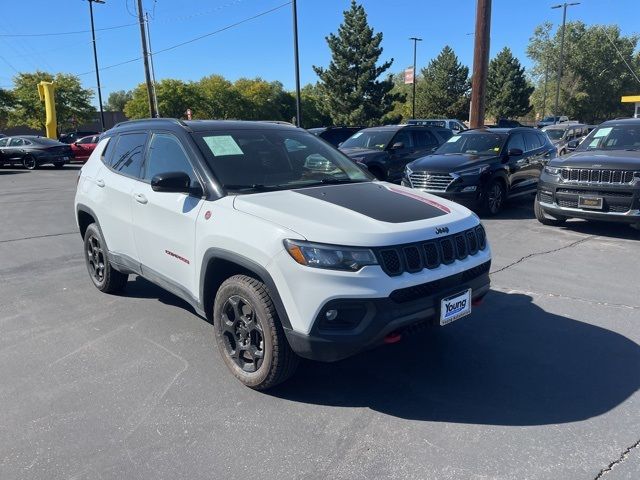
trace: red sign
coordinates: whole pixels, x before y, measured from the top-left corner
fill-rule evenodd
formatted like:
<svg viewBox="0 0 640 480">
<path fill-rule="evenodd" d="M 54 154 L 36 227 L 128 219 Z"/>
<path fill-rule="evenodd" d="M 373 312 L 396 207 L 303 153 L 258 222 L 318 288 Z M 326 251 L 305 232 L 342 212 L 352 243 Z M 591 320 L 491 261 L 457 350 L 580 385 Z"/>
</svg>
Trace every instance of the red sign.
<svg viewBox="0 0 640 480">
<path fill-rule="evenodd" d="M 413 67 L 409 67 L 405 69 L 404 74 L 404 83 L 407 84 L 413 84 L 414 82 L 414 69 Z"/>
</svg>

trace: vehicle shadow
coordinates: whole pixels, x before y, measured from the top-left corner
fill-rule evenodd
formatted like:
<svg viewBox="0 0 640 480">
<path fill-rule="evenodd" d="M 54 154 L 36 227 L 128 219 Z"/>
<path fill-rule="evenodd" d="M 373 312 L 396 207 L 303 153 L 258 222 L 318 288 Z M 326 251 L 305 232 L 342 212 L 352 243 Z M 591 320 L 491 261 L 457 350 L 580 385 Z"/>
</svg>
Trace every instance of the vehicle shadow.
<svg viewBox="0 0 640 480">
<path fill-rule="evenodd" d="M 604 237 L 610 237 L 629 240 L 640 240 L 640 231 L 633 228 L 627 224 L 616 223 L 612 222 L 604 222 L 588 221 L 576 219 L 571 219 L 559 228 L 570 231 L 587 235 L 592 235 Z"/>
<path fill-rule="evenodd" d="M 0 170 L 0 175 L 8 175 L 19 174 L 28 173 L 28 171 L 24 170 Z"/>
<path fill-rule="evenodd" d="M 492 291 L 474 314 L 445 328 L 427 330 L 395 345 L 382 347 L 334 364 L 304 362 L 294 379 L 266 393 L 291 401 L 342 407 L 366 407 L 385 414 L 413 420 L 500 425 L 541 425 L 579 421 L 608 412 L 632 395 L 640 387 L 640 347 L 628 338 L 606 329 L 547 312 L 534 304 L 530 296 Z"/>
<path fill-rule="evenodd" d="M 200 316 L 188 302 L 170 292 L 138 275 L 131 275 L 124 289 L 121 294 L 124 297 L 147 299 L 157 299 L 163 304 L 185 309 L 199 316 Z"/>
</svg>

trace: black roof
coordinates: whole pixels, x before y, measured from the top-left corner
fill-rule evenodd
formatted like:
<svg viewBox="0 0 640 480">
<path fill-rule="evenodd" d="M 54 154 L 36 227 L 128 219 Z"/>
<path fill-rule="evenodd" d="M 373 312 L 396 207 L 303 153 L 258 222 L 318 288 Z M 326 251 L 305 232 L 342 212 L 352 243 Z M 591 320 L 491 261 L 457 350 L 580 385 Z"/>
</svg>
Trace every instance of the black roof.
<svg viewBox="0 0 640 480">
<path fill-rule="evenodd" d="M 170 118 L 159 118 L 155 119 L 150 118 L 146 119 L 134 120 L 119 123 L 114 126 L 112 130 L 118 130 L 132 128 L 158 128 L 160 127 L 169 129 L 176 128 L 181 128 L 196 132 L 199 131 L 207 131 L 219 129 L 232 129 L 236 130 L 245 129 L 254 129 L 258 127 L 262 129 L 272 129 L 276 130 L 298 128 L 293 125 L 285 122 L 259 121 L 223 120 L 190 120 L 186 121 Z"/>
<path fill-rule="evenodd" d="M 640 118 L 625 118 L 623 119 L 618 119 L 606 121 L 599 125 L 597 126 L 608 125 L 636 125 L 640 124 Z"/>
<path fill-rule="evenodd" d="M 527 127 L 500 128 L 499 128 L 495 127 L 482 127 L 478 128 L 465 130 L 458 134 L 462 135 L 474 133 L 487 133 L 508 134 L 512 132 L 526 132 L 537 131 L 537 130 Z"/>
</svg>

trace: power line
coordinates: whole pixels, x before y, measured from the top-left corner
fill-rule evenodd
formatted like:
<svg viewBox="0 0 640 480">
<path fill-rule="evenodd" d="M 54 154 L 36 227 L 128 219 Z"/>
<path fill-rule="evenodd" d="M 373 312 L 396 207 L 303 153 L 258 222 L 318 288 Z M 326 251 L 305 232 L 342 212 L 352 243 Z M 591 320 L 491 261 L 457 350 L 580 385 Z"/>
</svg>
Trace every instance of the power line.
<svg viewBox="0 0 640 480">
<path fill-rule="evenodd" d="M 90 33 L 92 30 L 80 30 L 76 31 L 62 32 L 52 33 L 54 32 L 47 33 L 25 34 L 0 34 L 0 37 L 34 37 L 57 36 L 70 35 L 86 33 Z M 95 29 L 97 31 L 104 31 L 118 29 L 127 27 L 132 26 L 137 26 L 139 23 L 128 23 L 130 24 L 125 24 Z"/>
<path fill-rule="evenodd" d="M 600 26 L 605 34 L 605 35 L 612 45 L 620 57 L 631 73 L 640 84 L 640 79 L 638 76 L 628 63 L 613 41 L 609 36 L 604 26 Z"/>
</svg>

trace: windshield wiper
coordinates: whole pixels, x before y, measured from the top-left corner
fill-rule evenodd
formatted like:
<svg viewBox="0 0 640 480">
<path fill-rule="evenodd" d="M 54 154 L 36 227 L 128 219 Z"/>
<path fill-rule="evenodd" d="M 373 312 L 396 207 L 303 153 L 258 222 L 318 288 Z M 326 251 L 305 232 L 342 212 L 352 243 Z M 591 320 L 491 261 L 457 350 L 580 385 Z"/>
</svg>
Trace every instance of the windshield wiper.
<svg viewBox="0 0 640 480">
<path fill-rule="evenodd" d="M 353 183 L 360 183 L 365 182 L 370 180 L 355 180 L 348 178 L 344 179 L 334 178 L 325 178 L 321 180 L 320 179 L 320 183 L 325 184 L 332 184 Z"/>
<path fill-rule="evenodd" d="M 253 184 L 225 184 L 223 188 L 230 190 L 235 190 L 240 191 L 244 190 L 267 191 L 275 190 L 280 189 L 286 187 L 282 185 L 275 185 Z"/>
</svg>

